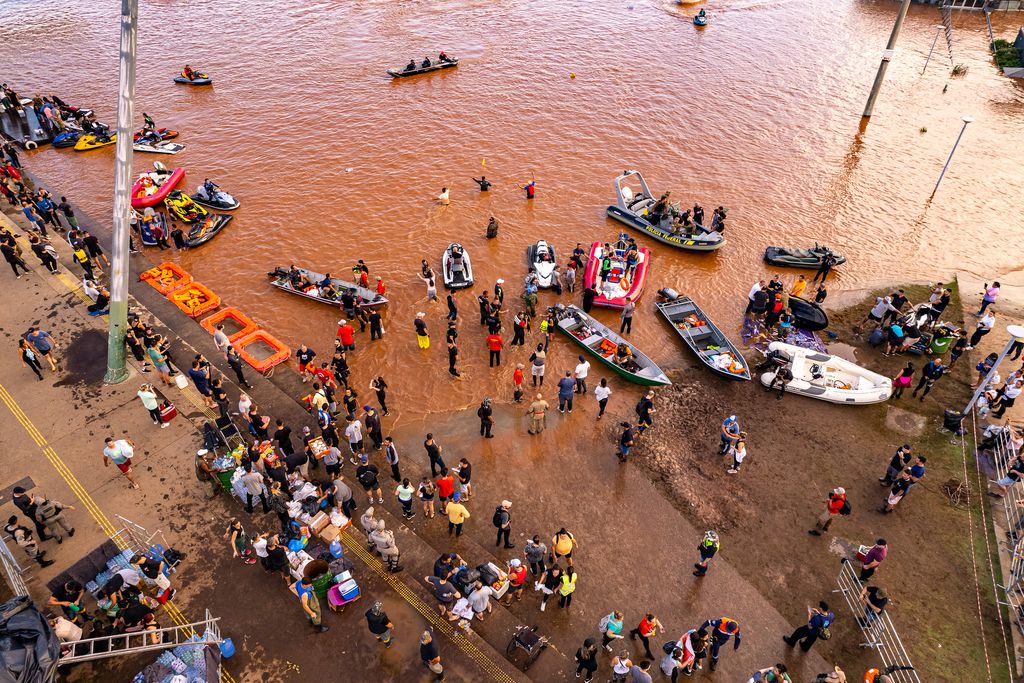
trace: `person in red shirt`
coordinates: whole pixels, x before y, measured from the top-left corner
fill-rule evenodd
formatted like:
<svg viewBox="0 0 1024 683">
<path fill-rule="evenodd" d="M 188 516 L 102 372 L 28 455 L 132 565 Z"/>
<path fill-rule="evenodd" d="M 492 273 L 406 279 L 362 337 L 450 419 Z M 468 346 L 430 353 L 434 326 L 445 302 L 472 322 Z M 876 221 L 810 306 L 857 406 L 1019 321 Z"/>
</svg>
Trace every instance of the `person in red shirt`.
<svg viewBox="0 0 1024 683">
<path fill-rule="evenodd" d="M 454 477 L 448 469 L 443 469 L 440 477 L 436 481 L 438 498 L 442 514 L 445 514 L 448 503 L 454 493 Z"/>
<path fill-rule="evenodd" d="M 634 641 L 638 636 L 644 645 L 646 656 L 650 659 L 655 659 L 650 649 L 650 638 L 656 635 L 658 629 L 661 625 L 655 615 L 649 613 L 642 619 L 637 628 L 630 630 L 630 636 Z"/>
<path fill-rule="evenodd" d="M 503 347 L 503 341 L 500 335 L 496 333 L 492 333 L 486 337 L 486 341 L 489 351 L 489 367 L 500 366 L 501 362 L 501 351 Z"/>
<path fill-rule="evenodd" d="M 355 342 L 354 337 L 355 331 L 353 326 L 349 324 L 347 320 L 343 319 L 339 321 L 339 327 L 336 336 L 340 339 L 343 350 L 348 351 L 355 350 Z"/>
<path fill-rule="evenodd" d="M 522 387 L 524 379 L 523 364 L 518 364 L 513 374 L 514 396 L 514 402 L 518 403 L 522 401 L 523 393 Z"/>
<path fill-rule="evenodd" d="M 502 602 L 507 605 L 511 605 L 514 596 L 516 601 L 520 601 L 525 586 L 526 574 L 526 569 L 517 557 L 509 561 L 507 572 L 510 585 L 506 595 L 502 598 Z"/>
<path fill-rule="evenodd" d="M 827 531 L 835 516 L 841 514 L 844 509 L 848 511 L 844 514 L 849 514 L 849 509 L 847 501 L 845 489 L 841 487 L 837 487 L 830 493 L 826 503 L 826 508 L 818 518 L 816 522 L 816 528 L 808 531 L 809 534 L 816 536 L 821 536 L 823 532 Z"/>
<path fill-rule="evenodd" d="M 320 382 L 322 386 L 336 386 L 332 373 L 328 366 L 328 362 L 322 362 L 319 368 L 312 369 L 312 373 L 314 381 Z"/>
<path fill-rule="evenodd" d="M 377 275 L 376 280 L 376 292 L 381 296 L 386 296 L 386 288 L 384 283 L 381 277 Z"/>
</svg>

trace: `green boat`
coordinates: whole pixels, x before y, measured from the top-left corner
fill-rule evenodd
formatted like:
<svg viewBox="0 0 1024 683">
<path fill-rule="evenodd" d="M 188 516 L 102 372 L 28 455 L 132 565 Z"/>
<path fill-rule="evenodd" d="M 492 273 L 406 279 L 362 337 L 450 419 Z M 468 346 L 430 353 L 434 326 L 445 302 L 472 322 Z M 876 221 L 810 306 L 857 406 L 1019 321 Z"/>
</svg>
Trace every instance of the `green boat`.
<svg viewBox="0 0 1024 683">
<path fill-rule="evenodd" d="M 553 310 L 559 330 L 593 355 L 604 365 L 616 374 L 629 381 L 646 386 L 670 385 L 671 382 L 660 368 L 643 353 L 610 329 L 572 304 L 566 307 L 558 305 Z"/>
</svg>

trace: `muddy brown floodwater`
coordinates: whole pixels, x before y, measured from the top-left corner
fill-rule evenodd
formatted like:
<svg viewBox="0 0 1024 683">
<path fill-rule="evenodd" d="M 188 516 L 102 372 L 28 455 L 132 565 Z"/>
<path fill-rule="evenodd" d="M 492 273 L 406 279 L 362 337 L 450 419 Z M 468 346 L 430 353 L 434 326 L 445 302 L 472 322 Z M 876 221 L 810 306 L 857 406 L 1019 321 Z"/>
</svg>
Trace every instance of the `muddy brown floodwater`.
<svg viewBox="0 0 1024 683">
<path fill-rule="evenodd" d="M 969 66 L 967 77 L 951 80 L 942 42 L 926 74 L 920 73 L 940 15 L 934 7 L 913 6 L 871 124 L 861 129 L 859 115 L 897 8 L 888 0 L 722 0 L 706 4 L 711 25 L 697 31 L 688 19 L 697 7 L 680 8 L 666 0 L 394 3 L 389 0 L 247 4 L 141 0 L 137 110 L 180 132 L 186 152 L 160 161 L 185 166 L 189 190 L 210 176 L 243 202 L 233 221 L 218 239 L 179 258 L 181 264 L 230 303 L 252 314 L 293 347 L 304 340 L 324 354 L 333 335 L 338 313 L 273 290 L 263 274 L 275 265 L 294 263 L 342 274 L 361 257 L 389 286 L 388 342 L 357 352 L 360 373 L 384 373 L 396 388 L 396 400 L 415 413 L 469 405 L 495 390 L 491 382 L 462 382 L 441 399 L 431 392 L 435 381 L 447 382 L 441 349 L 417 353 L 410 322 L 417 310 L 427 310 L 436 342 L 442 330 L 442 307 L 428 308 L 416 270 L 421 257 L 439 267 L 440 251 L 453 239 L 467 245 L 479 284 L 488 288 L 501 276 L 512 299 L 518 296 L 527 244 L 543 237 L 566 254 L 576 242 L 612 239 L 620 227 L 604 216 L 615 175 L 628 167 L 642 170 L 655 192 L 673 188 L 675 198 L 729 208 L 728 246 L 717 254 L 689 254 L 655 244 L 650 289 L 668 285 L 694 296 L 722 322 L 735 318 L 767 244 L 827 242 L 850 256 L 832 290 L 862 288 L 894 279 L 925 280 L 964 270 L 979 277 L 1017 270 L 1021 257 L 1006 245 L 1022 235 L 1019 169 L 1024 158 L 1024 90 L 989 64 L 983 18 L 974 12 L 954 15 L 954 61 Z M 119 4 L 43 0 L 0 4 L 0 36 L 5 47 L 3 78 L 25 94 L 54 93 L 115 122 Z M 114 151 L 43 150 L 27 155 L 30 168 L 104 222 L 110 214 Z M 683 358 L 645 304 L 633 331 L 638 345 L 670 369 Z M 383 71 L 443 49 L 463 60 L 459 69 L 392 82 Z M 937 198 L 925 203 L 966 112 L 975 116 Z M 471 381 L 485 377 L 483 340 L 463 335 L 463 364 Z M 209 71 L 216 81 L 211 89 L 176 86 L 170 80 L 185 61 Z M 998 13 L 992 18 L 997 34 L 1011 38 L 1020 17 Z M 517 186 L 536 173 L 538 198 L 528 204 Z M 486 242 L 483 229 L 492 214 L 503 224 L 499 240 Z M 493 192 L 481 195 L 469 178 L 484 172 L 494 182 Z M 452 205 L 440 208 L 433 199 L 444 185 L 452 187 Z M 137 171 L 149 167 L 154 155 L 135 155 Z M 474 291 L 460 305 L 472 315 Z"/>
</svg>

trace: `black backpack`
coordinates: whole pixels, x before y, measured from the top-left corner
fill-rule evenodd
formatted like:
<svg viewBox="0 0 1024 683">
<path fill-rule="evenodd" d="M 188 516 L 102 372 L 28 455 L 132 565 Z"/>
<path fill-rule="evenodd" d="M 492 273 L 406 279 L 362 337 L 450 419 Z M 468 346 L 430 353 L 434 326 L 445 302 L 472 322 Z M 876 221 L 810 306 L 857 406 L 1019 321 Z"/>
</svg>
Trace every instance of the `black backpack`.
<svg viewBox="0 0 1024 683">
<path fill-rule="evenodd" d="M 504 511 L 502 507 L 498 505 L 492 519 L 492 522 L 495 527 L 500 528 L 505 521 L 502 514 Z"/>
<path fill-rule="evenodd" d="M 359 482 L 365 486 L 370 486 L 376 483 L 376 475 L 372 470 L 366 469 L 358 476 Z"/>
<path fill-rule="evenodd" d="M 845 516 L 849 516 L 852 511 L 852 507 L 849 501 L 844 499 L 843 504 L 839 510 L 839 514 Z"/>
</svg>

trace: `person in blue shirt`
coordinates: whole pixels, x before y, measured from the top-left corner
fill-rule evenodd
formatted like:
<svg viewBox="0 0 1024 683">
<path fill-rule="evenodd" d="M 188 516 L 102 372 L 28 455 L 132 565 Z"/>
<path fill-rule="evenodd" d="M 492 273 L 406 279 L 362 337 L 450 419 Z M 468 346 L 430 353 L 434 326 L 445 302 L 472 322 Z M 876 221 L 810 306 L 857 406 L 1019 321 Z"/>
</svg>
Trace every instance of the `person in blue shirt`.
<svg viewBox="0 0 1024 683">
<path fill-rule="evenodd" d="M 711 672 L 716 670 L 721 647 L 734 637 L 734 651 L 739 649 L 741 641 L 741 636 L 740 627 L 737 621 L 724 617 L 719 619 L 707 620 L 699 627 L 702 629 L 713 628 L 712 634 L 710 668 Z"/>
<path fill-rule="evenodd" d="M 721 429 L 721 445 L 719 451 L 722 454 L 726 453 L 730 447 L 738 441 L 740 433 L 740 427 L 736 415 L 731 415 L 723 421 Z"/>
<path fill-rule="evenodd" d="M 808 622 L 794 631 L 790 636 L 783 636 L 783 640 L 791 647 L 795 646 L 800 640 L 800 648 L 807 653 L 818 639 L 827 639 L 831 637 L 827 630 L 836 617 L 830 610 L 827 602 L 821 601 L 817 608 L 807 606 Z"/>
<path fill-rule="evenodd" d="M 936 381 L 949 371 L 947 367 L 944 366 L 940 357 L 935 357 L 925 365 L 922 370 L 922 375 L 917 386 L 912 393 L 912 397 L 917 397 L 918 392 L 924 389 L 919 400 L 923 401 L 925 397 L 930 391 Z"/>
<path fill-rule="evenodd" d="M 573 408 L 573 400 L 576 383 L 572 376 L 572 372 L 567 370 L 564 377 L 559 380 L 558 385 L 558 394 L 559 412 L 564 413 L 567 407 L 569 413 L 571 413 Z"/>
<path fill-rule="evenodd" d="M 926 472 L 925 464 L 927 460 L 925 456 L 918 456 L 915 463 L 910 469 L 911 485 L 912 486 L 920 481 L 925 476 Z"/>
<path fill-rule="evenodd" d="M 56 349 L 56 345 L 51 335 L 47 332 L 41 330 L 37 327 L 31 327 L 25 337 L 35 348 L 39 355 L 44 357 L 49 363 L 52 371 L 56 372 L 57 366 L 52 352 Z"/>
</svg>

